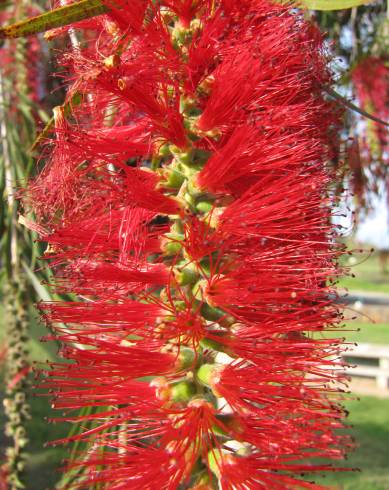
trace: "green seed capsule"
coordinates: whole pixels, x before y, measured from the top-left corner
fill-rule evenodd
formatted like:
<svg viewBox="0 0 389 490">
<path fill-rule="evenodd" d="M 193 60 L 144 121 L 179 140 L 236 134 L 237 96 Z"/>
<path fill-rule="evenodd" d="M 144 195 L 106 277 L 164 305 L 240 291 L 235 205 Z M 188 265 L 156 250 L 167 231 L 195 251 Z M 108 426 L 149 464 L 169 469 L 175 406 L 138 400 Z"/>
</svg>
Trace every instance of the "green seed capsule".
<svg viewBox="0 0 389 490">
<path fill-rule="evenodd" d="M 167 233 L 163 238 L 162 240 L 161 247 L 162 250 L 165 255 L 177 255 L 182 249 L 182 243 L 181 243 L 184 239 L 184 235 L 173 233 Z"/>
<path fill-rule="evenodd" d="M 176 279 L 179 285 L 183 286 L 191 284 L 193 284 L 198 280 L 199 276 L 199 274 L 194 270 L 188 267 L 184 267 L 186 268 L 180 269 L 175 268 L 174 271 L 173 269 L 175 279 Z"/>
<path fill-rule="evenodd" d="M 173 385 L 171 389 L 171 399 L 175 402 L 188 402 L 196 393 L 196 389 L 195 385 L 191 382 L 187 381 L 182 381 Z"/>
<path fill-rule="evenodd" d="M 197 203 L 195 207 L 196 207 L 196 210 L 202 213 L 207 213 L 211 211 L 213 207 L 214 206 L 212 201 L 205 201 L 205 200 Z"/>
<path fill-rule="evenodd" d="M 226 346 L 222 343 L 221 343 L 216 340 L 207 338 L 203 338 L 200 342 L 200 345 L 204 348 L 210 349 L 214 350 L 218 352 L 226 352 L 227 350 Z"/>
<path fill-rule="evenodd" d="M 183 183 L 185 180 L 185 175 L 178 171 L 174 169 L 168 168 L 170 169 L 165 169 L 164 175 L 166 180 L 166 185 L 173 188 L 180 188 Z"/>
<path fill-rule="evenodd" d="M 193 349 L 186 347 L 181 347 L 180 350 L 179 357 L 179 361 L 180 369 L 185 369 L 189 368 L 193 366 L 195 361 L 195 352 Z"/>
<path fill-rule="evenodd" d="M 216 370 L 220 367 L 218 365 L 214 364 L 202 364 L 196 373 L 197 379 L 204 385 L 208 387 L 211 387 L 212 383 L 212 378 L 215 374 Z"/>
<path fill-rule="evenodd" d="M 164 157 L 170 156 L 171 154 L 169 147 L 169 144 L 163 144 L 159 149 L 159 156 Z"/>
<path fill-rule="evenodd" d="M 207 320 L 212 321 L 216 321 L 220 319 L 221 317 L 225 316 L 225 312 L 217 307 L 213 307 L 209 305 L 206 303 L 204 303 L 201 308 L 201 313 L 203 317 Z"/>
</svg>

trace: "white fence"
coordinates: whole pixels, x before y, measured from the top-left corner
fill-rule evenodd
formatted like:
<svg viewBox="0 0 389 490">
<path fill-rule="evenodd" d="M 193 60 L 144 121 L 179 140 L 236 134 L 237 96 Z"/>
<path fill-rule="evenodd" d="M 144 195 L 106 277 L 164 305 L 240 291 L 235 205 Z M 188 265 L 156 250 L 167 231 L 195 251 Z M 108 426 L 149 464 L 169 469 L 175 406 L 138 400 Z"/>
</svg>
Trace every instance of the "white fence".
<svg viewBox="0 0 389 490">
<path fill-rule="evenodd" d="M 389 347 L 365 343 L 363 343 L 350 347 L 347 351 L 343 353 L 343 357 L 354 367 L 347 368 L 346 372 L 352 376 L 375 378 L 376 382 L 378 388 L 387 390 L 389 386 Z M 369 364 L 365 364 L 366 360 L 373 361 L 374 365 Z"/>
</svg>

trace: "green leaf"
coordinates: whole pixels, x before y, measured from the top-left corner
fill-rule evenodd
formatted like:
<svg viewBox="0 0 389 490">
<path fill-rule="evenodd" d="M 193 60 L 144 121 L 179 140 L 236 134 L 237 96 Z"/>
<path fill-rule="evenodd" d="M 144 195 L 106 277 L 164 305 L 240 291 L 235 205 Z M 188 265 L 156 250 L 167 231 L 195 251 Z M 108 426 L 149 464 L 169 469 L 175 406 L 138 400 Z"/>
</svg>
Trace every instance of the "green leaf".
<svg viewBox="0 0 389 490">
<path fill-rule="evenodd" d="M 53 115 L 47 122 L 43 129 L 38 135 L 29 150 L 30 153 L 34 152 L 39 145 L 43 140 L 49 136 L 54 127 L 55 122 Z M 65 117 L 69 116 L 72 112 L 72 108 L 81 104 L 82 100 L 82 96 L 80 92 L 75 92 L 69 101 L 65 102 L 61 107 L 63 107 Z"/>
<path fill-rule="evenodd" d="M 65 26 L 75 22 L 106 13 L 109 9 L 104 5 L 103 0 L 83 0 L 61 7 L 57 8 L 45 13 L 2 28 L 0 30 L 0 39 L 23 37 L 42 32 L 55 28 Z"/>
<path fill-rule="evenodd" d="M 347 9 L 364 5 L 368 4 L 373 2 L 375 0 L 301 0 L 301 4 L 309 9 L 314 10 L 326 11 Z"/>
<path fill-rule="evenodd" d="M 30 268 L 25 262 L 24 263 L 23 261 L 22 266 L 35 291 L 40 299 L 44 301 L 51 301 L 52 297 L 45 286 L 41 284 L 40 280 L 38 278 Z"/>
</svg>

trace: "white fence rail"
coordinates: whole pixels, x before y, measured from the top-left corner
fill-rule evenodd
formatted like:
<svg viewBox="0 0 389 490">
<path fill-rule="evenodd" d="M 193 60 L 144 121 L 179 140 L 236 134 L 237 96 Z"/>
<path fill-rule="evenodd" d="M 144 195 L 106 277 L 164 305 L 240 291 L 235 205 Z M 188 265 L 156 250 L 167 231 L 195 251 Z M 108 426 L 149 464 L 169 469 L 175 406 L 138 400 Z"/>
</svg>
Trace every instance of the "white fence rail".
<svg viewBox="0 0 389 490">
<path fill-rule="evenodd" d="M 346 372 L 352 376 L 375 378 L 377 387 L 386 390 L 389 388 L 389 347 L 365 343 L 361 343 L 356 346 L 350 347 L 347 351 L 343 353 L 343 357 L 354 366 L 346 369 Z M 375 365 L 365 364 L 363 363 L 367 360 L 374 361 Z"/>
</svg>

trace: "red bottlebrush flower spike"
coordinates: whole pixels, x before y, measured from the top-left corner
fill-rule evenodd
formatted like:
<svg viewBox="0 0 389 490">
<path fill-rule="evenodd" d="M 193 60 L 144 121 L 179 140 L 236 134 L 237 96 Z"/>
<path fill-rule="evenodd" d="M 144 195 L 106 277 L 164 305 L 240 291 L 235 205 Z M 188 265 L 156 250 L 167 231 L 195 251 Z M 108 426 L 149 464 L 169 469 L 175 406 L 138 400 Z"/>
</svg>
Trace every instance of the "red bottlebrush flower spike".
<svg viewBox="0 0 389 490">
<path fill-rule="evenodd" d="M 49 246 L 46 255 L 56 272 L 55 289 L 73 294 L 74 302 L 41 303 L 42 314 L 54 332 L 46 339 L 59 339 L 66 362 L 52 364 L 45 374 L 43 385 L 55 392 L 53 404 L 68 422 L 82 426 L 68 441 L 79 440 L 84 444 L 84 452 L 67 464 L 76 476 L 72 488 L 166 490 L 323 488 L 302 478 L 300 473 L 335 469 L 321 458 L 340 460 L 351 443 L 342 433 L 342 387 L 345 381 L 340 360 L 341 339 L 319 336 L 324 329 L 336 329 L 342 321 L 333 284 L 340 271 L 337 263 L 342 251 L 331 223 L 334 171 L 328 162 L 339 122 L 337 110 L 326 99 L 323 89 L 331 80 L 320 34 L 294 10 L 262 0 L 134 1 L 106 0 L 112 11 L 84 25 L 97 32 L 78 49 L 64 53 L 70 97 L 82 93 L 82 100 L 67 117 L 63 111 L 56 112 L 56 137 L 46 170 L 31 184 L 27 202 L 32 203 Z"/>
<path fill-rule="evenodd" d="M 362 107 L 383 121 L 389 121 L 388 95 L 389 69 L 385 57 L 380 57 L 368 56 L 360 61 L 352 71 L 352 80 L 356 90 L 356 94 Z M 366 124 L 365 131 L 365 150 L 370 160 L 378 159 L 380 164 L 381 162 L 388 163 L 387 155 L 389 148 L 389 140 L 387 128 L 383 125 L 369 120 Z"/>
</svg>

